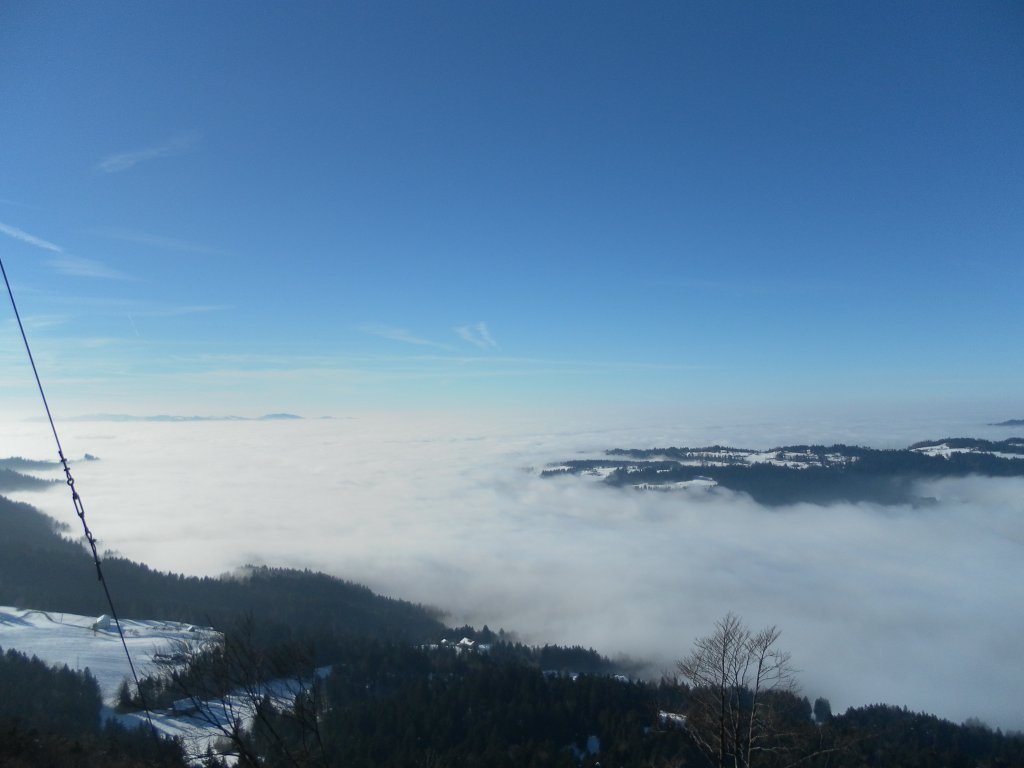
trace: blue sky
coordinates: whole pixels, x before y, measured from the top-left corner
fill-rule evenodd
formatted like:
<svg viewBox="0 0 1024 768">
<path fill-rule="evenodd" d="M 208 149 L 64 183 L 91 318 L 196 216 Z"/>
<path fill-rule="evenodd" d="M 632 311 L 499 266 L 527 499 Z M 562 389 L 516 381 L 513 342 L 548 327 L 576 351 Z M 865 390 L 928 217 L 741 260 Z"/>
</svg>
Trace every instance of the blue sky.
<svg viewBox="0 0 1024 768">
<path fill-rule="evenodd" d="M 1024 327 L 1020 309 L 1024 272 L 1024 12 L 1014 3 L 239 3 L 58 3 L 44 1 L 0 6 L 0 248 L 52 399 L 67 412 L 340 413 L 355 409 L 715 403 L 718 407 L 855 402 L 865 406 L 979 407 L 997 418 L 1024 417 Z M 0 376 L 7 408 L 31 406 L 31 380 L 12 320 L 0 318 Z"/>
</svg>

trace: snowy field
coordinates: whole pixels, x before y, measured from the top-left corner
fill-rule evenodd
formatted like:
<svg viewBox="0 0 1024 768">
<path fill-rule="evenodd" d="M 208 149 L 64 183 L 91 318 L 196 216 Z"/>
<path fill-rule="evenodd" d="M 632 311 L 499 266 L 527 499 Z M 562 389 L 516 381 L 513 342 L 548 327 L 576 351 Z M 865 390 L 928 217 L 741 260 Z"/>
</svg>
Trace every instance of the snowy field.
<svg viewBox="0 0 1024 768">
<path fill-rule="evenodd" d="M 102 618 L 0 606 L 0 646 L 4 651 L 12 649 L 55 666 L 65 665 L 74 670 L 88 670 L 98 682 L 104 702 L 104 717 L 117 719 L 130 726 L 145 723 L 145 716 L 137 714 L 119 715 L 113 711 L 119 687 L 124 680 L 131 680 L 131 672 L 123 646 L 113 623 Z M 133 663 L 140 676 L 159 671 L 162 667 L 159 658 L 181 650 L 185 646 L 195 649 L 221 641 L 221 633 L 211 630 L 168 621 L 122 619 L 121 624 Z M 218 734 L 210 725 L 196 718 L 167 713 L 154 712 L 152 717 L 154 726 L 163 733 L 182 738 L 189 754 L 201 755 Z"/>
<path fill-rule="evenodd" d="M 105 704 L 113 705 L 120 683 L 131 675 L 124 649 L 113 622 L 105 617 L 93 617 L 4 607 L 0 607 L 0 647 L 7 649 L 13 648 L 53 665 L 64 664 L 75 670 L 89 670 L 99 684 Z M 132 660 L 140 677 L 160 670 L 160 664 L 154 660 L 157 656 L 171 653 L 183 646 L 198 648 L 205 644 L 220 642 L 221 634 L 215 631 L 173 622 L 149 620 L 142 621 L 121 619 L 121 624 Z"/>
</svg>

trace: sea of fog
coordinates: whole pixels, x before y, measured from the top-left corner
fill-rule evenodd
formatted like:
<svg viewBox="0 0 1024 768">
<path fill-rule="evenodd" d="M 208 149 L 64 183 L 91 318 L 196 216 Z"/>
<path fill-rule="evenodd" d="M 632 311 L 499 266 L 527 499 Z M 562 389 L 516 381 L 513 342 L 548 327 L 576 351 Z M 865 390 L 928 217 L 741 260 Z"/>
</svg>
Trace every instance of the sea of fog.
<svg viewBox="0 0 1024 768">
<path fill-rule="evenodd" d="M 69 421 L 60 425 L 62 442 L 100 546 L 165 571 L 215 575 L 248 563 L 313 568 L 366 584 L 381 593 L 441 607 L 451 623 L 513 629 L 526 642 L 576 644 L 650 660 L 654 670 L 672 671 L 676 659 L 726 611 L 735 611 L 753 627 L 777 624 L 798 668 L 805 695 L 828 697 L 837 712 L 853 705 L 888 702 L 962 721 L 974 716 L 1001 728 L 1024 729 L 1024 669 L 1019 652 L 1024 622 L 1024 479 L 962 479 L 931 483 L 921 492 L 940 500 L 931 508 L 887 507 L 867 503 L 765 508 L 738 494 L 663 494 L 611 489 L 582 478 L 539 479 L 538 472 L 549 461 L 599 455 L 605 448 L 721 444 L 764 449 L 785 443 L 837 441 L 895 448 L 922 439 L 961 435 L 1004 438 L 1015 433 L 976 421 L 809 419 L 708 419 L 659 416 L 542 414 L 507 416 L 363 413 L 343 418 L 285 421 L 122 422 Z M 48 425 L 39 420 L 6 423 L 1 454 L 50 459 L 55 453 Z M 14 495 L 77 527 L 66 486 Z"/>
</svg>

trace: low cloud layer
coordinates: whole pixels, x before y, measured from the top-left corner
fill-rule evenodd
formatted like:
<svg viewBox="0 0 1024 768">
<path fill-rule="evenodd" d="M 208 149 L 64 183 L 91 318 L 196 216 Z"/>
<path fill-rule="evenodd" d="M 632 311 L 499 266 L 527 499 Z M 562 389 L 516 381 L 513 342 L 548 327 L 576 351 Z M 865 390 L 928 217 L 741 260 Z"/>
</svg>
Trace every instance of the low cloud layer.
<svg viewBox="0 0 1024 768">
<path fill-rule="evenodd" d="M 548 461 L 593 455 L 605 448 L 720 442 L 760 447 L 813 438 L 880 443 L 878 436 L 825 427 L 679 426 L 622 422 L 617 428 L 598 428 L 598 422 L 487 421 L 369 415 L 328 421 L 155 424 L 73 423 L 62 438 L 68 455 L 97 454 L 102 460 L 73 465 L 93 529 L 103 545 L 163 570 L 212 575 L 248 562 L 315 568 L 363 582 L 387 594 L 437 605 L 451 612 L 451 621 L 514 629 L 528 641 L 572 643 L 649 659 L 665 671 L 728 609 L 755 626 L 778 624 L 809 696 L 826 695 L 836 709 L 884 701 L 960 721 L 972 715 L 1004 728 L 1024 729 L 1024 670 L 1019 662 L 1019 639 L 1024 633 L 1024 480 L 970 478 L 929 483 L 919 491 L 940 501 L 926 508 L 849 504 L 765 508 L 728 491 L 663 494 L 611 489 L 574 476 L 541 481 L 536 472 Z M 41 425 L 20 424 L 10 430 L 12 452 L 40 459 L 52 453 Z M 76 523 L 64 487 L 20 496 L 65 522 Z M 907 441 L 946 435 L 906 430 Z M 957 433 L 984 436 L 982 429 Z"/>
</svg>

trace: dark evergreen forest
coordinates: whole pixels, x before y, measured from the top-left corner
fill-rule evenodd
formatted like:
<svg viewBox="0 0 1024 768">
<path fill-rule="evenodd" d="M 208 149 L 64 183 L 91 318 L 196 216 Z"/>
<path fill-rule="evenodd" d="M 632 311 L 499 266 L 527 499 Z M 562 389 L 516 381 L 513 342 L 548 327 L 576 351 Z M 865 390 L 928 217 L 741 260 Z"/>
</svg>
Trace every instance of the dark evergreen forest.
<svg viewBox="0 0 1024 768">
<path fill-rule="evenodd" d="M 89 671 L 72 671 L 66 666 L 52 668 L 39 660 L 11 650 L 0 652 L 0 745 L 0 765 L 13 767 L 26 766 L 101 766 L 114 768 L 142 766 L 185 766 L 185 760 L 180 745 L 173 741 L 157 737 L 148 730 L 125 730 L 113 722 L 101 723 L 101 700 L 99 687 Z"/>
</svg>

